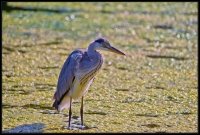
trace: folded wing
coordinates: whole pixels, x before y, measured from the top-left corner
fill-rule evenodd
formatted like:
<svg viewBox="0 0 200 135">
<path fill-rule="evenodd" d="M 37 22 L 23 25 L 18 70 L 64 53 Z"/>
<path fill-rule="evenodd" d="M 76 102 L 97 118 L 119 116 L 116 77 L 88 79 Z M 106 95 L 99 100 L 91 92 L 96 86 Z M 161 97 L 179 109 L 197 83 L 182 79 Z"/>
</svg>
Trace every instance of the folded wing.
<svg viewBox="0 0 200 135">
<path fill-rule="evenodd" d="M 75 72 L 78 70 L 80 61 L 82 59 L 84 52 L 81 50 L 76 50 L 72 52 L 66 60 L 63 66 L 58 79 L 56 91 L 54 95 L 55 102 L 54 100 L 53 107 L 55 107 L 58 111 L 58 107 L 61 102 L 65 96 L 69 91 L 72 86 L 73 82 L 75 78 Z"/>
</svg>

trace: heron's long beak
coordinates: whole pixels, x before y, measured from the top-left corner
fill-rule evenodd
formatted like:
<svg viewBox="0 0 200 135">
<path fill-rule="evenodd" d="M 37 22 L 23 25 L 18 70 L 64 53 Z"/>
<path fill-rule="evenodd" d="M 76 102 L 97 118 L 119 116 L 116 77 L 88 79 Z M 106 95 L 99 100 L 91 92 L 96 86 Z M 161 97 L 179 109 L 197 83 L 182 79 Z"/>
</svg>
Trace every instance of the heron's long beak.
<svg viewBox="0 0 200 135">
<path fill-rule="evenodd" d="M 111 46 L 109 49 L 108 47 L 109 51 L 122 55 L 126 55 L 124 53 L 117 49 Z"/>
</svg>

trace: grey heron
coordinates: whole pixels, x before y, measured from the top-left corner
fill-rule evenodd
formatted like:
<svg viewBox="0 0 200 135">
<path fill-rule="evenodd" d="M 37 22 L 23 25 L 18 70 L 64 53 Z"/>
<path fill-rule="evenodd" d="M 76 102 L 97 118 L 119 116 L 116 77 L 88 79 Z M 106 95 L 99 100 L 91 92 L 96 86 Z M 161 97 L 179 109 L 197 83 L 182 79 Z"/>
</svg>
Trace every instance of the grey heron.
<svg viewBox="0 0 200 135">
<path fill-rule="evenodd" d="M 116 53 L 121 55 L 125 55 L 124 53 L 119 50 L 115 48 L 109 43 L 107 39 L 103 38 L 98 38 L 89 45 L 87 49 L 78 49 L 74 51 L 69 55 L 64 64 L 58 78 L 57 87 L 54 96 L 54 100 L 53 107 L 55 107 L 58 111 L 62 111 L 64 108 L 68 109 L 69 107 L 69 116 L 68 127 L 70 130 L 71 117 L 72 113 L 71 109 L 72 99 L 75 100 L 81 98 L 81 106 L 80 111 L 81 121 L 81 125 L 83 128 L 83 98 L 87 92 L 89 88 L 89 87 L 93 81 L 96 74 L 99 70 L 103 64 L 103 60 L 102 55 L 97 51 L 100 50 L 104 50 Z"/>
</svg>

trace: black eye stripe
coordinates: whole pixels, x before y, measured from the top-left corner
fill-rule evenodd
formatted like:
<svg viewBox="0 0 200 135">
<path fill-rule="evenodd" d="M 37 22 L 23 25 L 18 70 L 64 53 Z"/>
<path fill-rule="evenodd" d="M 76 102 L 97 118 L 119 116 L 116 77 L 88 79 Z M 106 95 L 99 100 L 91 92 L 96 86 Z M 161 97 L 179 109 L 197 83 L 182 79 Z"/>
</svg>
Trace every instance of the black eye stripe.
<svg viewBox="0 0 200 135">
<path fill-rule="evenodd" d="M 96 40 L 95 41 L 95 42 L 100 43 L 100 44 L 104 42 L 105 42 L 105 40 L 101 38 Z"/>
</svg>

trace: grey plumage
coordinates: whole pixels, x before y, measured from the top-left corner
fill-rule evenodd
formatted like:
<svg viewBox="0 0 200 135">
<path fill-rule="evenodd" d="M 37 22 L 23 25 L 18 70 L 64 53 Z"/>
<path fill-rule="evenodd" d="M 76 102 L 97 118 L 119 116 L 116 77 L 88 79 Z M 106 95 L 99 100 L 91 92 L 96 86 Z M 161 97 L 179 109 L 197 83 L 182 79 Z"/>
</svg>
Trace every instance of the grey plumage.
<svg viewBox="0 0 200 135">
<path fill-rule="evenodd" d="M 66 60 L 63 66 L 58 79 L 56 91 L 54 95 L 54 99 L 55 99 L 53 106 L 54 107 L 59 111 L 58 108 L 58 106 L 64 97 L 69 91 L 72 86 L 73 82 L 75 78 L 75 71 L 77 70 L 78 66 L 78 62 L 79 62 L 81 58 L 83 53 L 85 53 L 81 50 L 76 49 L 78 50 L 73 51 Z M 72 58 L 72 55 L 77 55 L 77 57 L 76 59 Z"/>
</svg>

